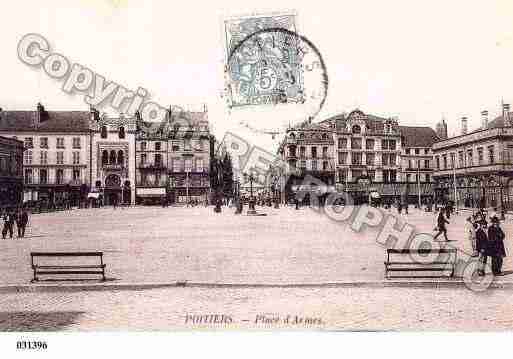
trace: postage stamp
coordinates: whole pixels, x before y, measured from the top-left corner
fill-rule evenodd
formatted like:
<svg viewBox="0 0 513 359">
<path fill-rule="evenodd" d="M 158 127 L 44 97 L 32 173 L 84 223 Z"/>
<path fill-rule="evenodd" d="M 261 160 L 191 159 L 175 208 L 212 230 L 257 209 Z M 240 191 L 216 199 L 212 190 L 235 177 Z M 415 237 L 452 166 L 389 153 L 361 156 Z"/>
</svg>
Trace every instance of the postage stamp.
<svg viewBox="0 0 513 359">
<path fill-rule="evenodd" d="M 325 65 L 319 52 L 309 40 L 297 33 L 294 15 L 279 15 L 275 16 L 247 18 L 225 21 L 226 47 L 226 86 L 230 108 L 241 108 L 246 106 L 259 105 L 293 104 L 302 105 L 306 111 L 303 118 L 313 117 L 321 108 L 327 93 L 327 74 Z"/>
</svg>

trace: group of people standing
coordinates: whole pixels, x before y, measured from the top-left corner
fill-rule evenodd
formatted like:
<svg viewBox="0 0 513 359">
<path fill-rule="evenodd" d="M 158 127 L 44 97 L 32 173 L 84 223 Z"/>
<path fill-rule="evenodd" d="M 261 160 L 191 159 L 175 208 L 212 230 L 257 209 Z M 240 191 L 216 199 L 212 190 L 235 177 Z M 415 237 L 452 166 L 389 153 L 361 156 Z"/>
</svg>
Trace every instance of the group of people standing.
<svg viewBox="0 0 513 359">
<path fill-rule="evenodd" d="M 504 232 L 500 226 L 500 221 L 495 211 L 490 217 L 491 225 L 488 225 L 485 212 L 478 212 L 477 214 L 466 219 L 466 227 L 465 229 L 473 250 L 472 257 L 479 257 L 480 267 L 478 274 L 482 277 L 485 273 L 485 267 L 490 256 L 491 258 L 491 268 L 494 275 L 498 276 L 503 275 L 502 269 L 503 259 L 506 255 L 504 243 L 505 236 Z"/>
<path fill-rule="evenodd" d="M 14 226 L 16 223 L 18 235 L 18 238 L 23 238 L 25 235 L 25 231 L 29 221 L 28 211 L 24 208 L 15 209 L 9 208 L 3 210 L 0 216 L 3 222 L 2 233 L 2 239 L 5 239 L 8 233 L 10 238 L 13 238 L 14 230 Z"/>
</svg>

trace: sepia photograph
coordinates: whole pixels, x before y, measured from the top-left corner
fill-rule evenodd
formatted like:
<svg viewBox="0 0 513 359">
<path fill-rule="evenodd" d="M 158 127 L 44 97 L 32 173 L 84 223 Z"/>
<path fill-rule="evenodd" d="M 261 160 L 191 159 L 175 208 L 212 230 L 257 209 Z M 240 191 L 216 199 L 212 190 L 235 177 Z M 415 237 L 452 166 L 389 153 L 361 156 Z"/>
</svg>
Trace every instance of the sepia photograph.
<svg viewBox="0 0 513 359">
<path fill-rule="evenodd" d="M 172 339 L 173 333 L 301 333 L 303 342 L 319 333 L 442 333 L 512 332 L 513 319 L 513 5 L 507 1 L 470 2 L 466 1 L 258 1 L 182 2 L 126 0 L 21 0 L 4 4 L 1 23 L 0 152 L 0 335 L 13 354 L 48 351 L 65 341 L 58 334 L 69 333 L 101 347 L 94 333 L 127 333 L 126 343 L 138 341 L 128 333 L 140 332 Z"/>
</svg>

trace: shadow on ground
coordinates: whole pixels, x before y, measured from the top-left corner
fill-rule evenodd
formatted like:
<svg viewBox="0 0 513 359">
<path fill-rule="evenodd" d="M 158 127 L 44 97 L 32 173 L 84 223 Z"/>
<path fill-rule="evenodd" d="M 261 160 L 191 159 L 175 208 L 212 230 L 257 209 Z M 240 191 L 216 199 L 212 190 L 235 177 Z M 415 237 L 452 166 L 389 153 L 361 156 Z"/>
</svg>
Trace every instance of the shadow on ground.
<svg viewBox="0 0 513 359">
<path fill-rule="evenodd" d="M 21 312 L 0 312 L 0 331 L 56 331 L 75 323 L 78 318 L 86 312 L 74 311 L 39 312 L 37 311 L 25 311 Z"/>
</svg>

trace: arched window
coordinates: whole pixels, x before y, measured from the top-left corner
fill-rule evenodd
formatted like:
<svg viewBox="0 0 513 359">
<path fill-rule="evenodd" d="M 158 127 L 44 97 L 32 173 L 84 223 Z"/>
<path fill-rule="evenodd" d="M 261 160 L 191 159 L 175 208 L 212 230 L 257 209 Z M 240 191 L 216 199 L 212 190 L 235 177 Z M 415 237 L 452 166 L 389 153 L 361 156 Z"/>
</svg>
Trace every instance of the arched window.
<svg viewBox="0 0 513 359">
<path fill-rule="evenodd" d="M 124 139 L 125 137 L 125 130 L 123 126 L 120 126 L 119 129 L 118 134 L 120 139 Z"/>
<path fill-rule="evenodd" d="M 112 164 L 116 164 L 116 151 L 112 150 L 111 150 L 110 154 L 109 163 Z"/>
<path fill-rule="evenodd" d="M 304 139 L 305 137 L 304 133 L 301 133 L 299 137 L 300 139 Z"/>
<path fill-rule="evenodd" d="M 295 139 L 295 137 L 296 137 L 294 133 L 290 133 L 289 137 L 293 139 Z"/>
<path fill-rule="evenodd" d="M 124 163 L 124 154 L 122 150 L 119 150 L 118 152 L 117 163 L 121 165 L 125 164 Z"/>
<path fill-rule="evenodd" d="M 103 150 L 102 153 L 102 165 L 108 164 L 109 157 L 108 152 L 107 150 Z"/>
<path fill-rule="evenodd" d="M 101 125 L 101 138 L 105 138 L 103 139 L 107 138 L 107 128 L 104 124 L 102 127 Z"/>
<path fill-rule="evenodd" d="M 355 134 L 359 134 L 361 133 L 361 129 L 359 125 L 354 125 L 352 128 L 352 132 Z"/>
<path fill-rule="evenodd" d="M 327 134 L 325 133 L 323 134 L 322 135 L 322 140 L 327 140 L 328 138 Z"/>
</svg>

